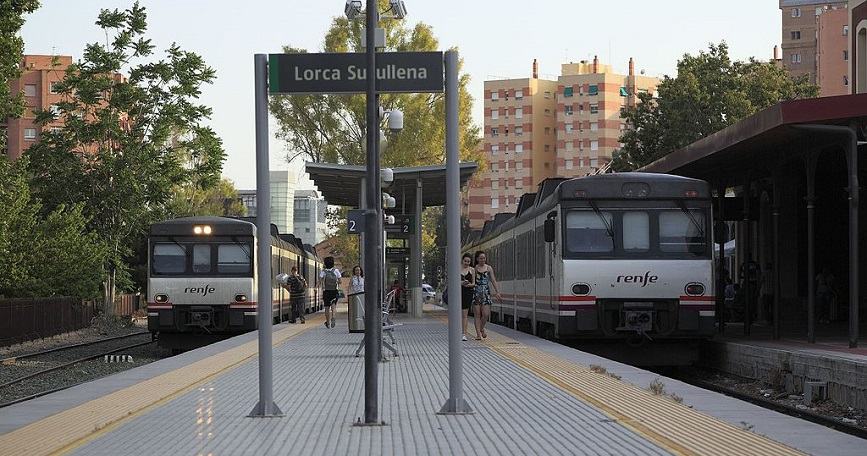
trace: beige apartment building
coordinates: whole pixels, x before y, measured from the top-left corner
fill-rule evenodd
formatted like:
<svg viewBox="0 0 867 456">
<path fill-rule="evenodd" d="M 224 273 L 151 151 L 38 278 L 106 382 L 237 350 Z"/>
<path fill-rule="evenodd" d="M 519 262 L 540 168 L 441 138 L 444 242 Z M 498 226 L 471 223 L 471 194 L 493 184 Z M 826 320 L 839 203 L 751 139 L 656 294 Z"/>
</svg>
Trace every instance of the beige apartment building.
<svg viewBox="0 0 867 456">
<path fill-rule="evenodd" d="M 621 109 L 627 106 L 634 106 L 637 101 L 637 94 L 643 92 L 653 93 L 660 81 L 656 78 L 635 74 L 634 61 L 630 58 L 627 75 L 616 73 L 610 65 L 600 63 L 597 57 L 591 62 L 566 63 L 561 66 L 561 75 L 558 79 L 557 100 L 557 154 L 555 175 L 562 177 L 573 177 L 586 175 L 604 166 L 611 161 L 614 152 L 621 147 L 619 140 L 625 124 L 621 117 Z"/>
<path fill-rule="evenodd" d="M 613 153 L 620 147 L 619 138 L 624 127 L 620 115 L 621 108 L 635 103 L 640 91 L 653 92 L 659 80 L 635 74 L 634 64 L 630 58 L 629 71 L 626 75 L 615 73 L 611 66 L 603 64 L 596 58 L 591 62 L 568 63 L 561 66 L 562 74 L 555 80 L 538 79 L 538 66 L 534 60 L 532 78 L 484 81 L 484 155 L 487 166 L 469 182 L 465 204 L 471 226 L 477 230 L 497 213 L 515 211 L 520 198 L 524 193 L 534 192 L 541 181 L 550 177 L 576 177 L 586 175 L 610 162 Z"/>
<path fill-rule="evenodd" d="M 54 84 L 64 79 L 66 68 L 72 64 L 72 56 L 25 55 L 22 64 L 22 76 L 18 79 L 9 82 L 11 93 L 23 92 L 27 108 L 20 119 L 0 119 L 0 129 L 7 130 L 7 150 L 1 151 L 14 160 L 21 156 L 25 150 L 38 140 L 42 130 L 35 122 L 34 109 L 50 110 L 54 104 L 62 101 L 62 96 L 54 90 Z M 61 122 L 57 122 L 49 127 L 60 126 Z"/>
<path fill-rule="evenodd" d="M 789 74 L 795 77 L 807 75 L 810 81 L 820 86 L 820 96 L 829 96 L 847 94 L 850 90 L 848 69 L 849 52 L 848 8 L 847 1 L 785 0 L 780 0 L 779 5 L 782 12 L 782 37 L 783 63 Z"/>
</svg>

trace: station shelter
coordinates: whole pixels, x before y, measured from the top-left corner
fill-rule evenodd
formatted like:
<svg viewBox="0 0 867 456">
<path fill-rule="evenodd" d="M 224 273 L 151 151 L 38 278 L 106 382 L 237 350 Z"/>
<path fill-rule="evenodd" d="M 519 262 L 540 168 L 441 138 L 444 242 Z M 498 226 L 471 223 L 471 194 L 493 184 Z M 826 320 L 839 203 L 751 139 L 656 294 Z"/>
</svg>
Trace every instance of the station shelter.
<svg viewBox="0 0 867 456">
<path fill-rule="evenodd" d="M 422 229 L 421 222 L 423 209 L 427 207 L 444 206 L 446 201 L 446 164 L 430 166 L 393 168 L 393 182 L 382 190 L 396 199 L 396 206 L 384 212 L 395 217 L 395 223 L 383 226 L 386 232 L 383 268 L 384 290 L 388 291 L 396 280 L 406 292 L 406 300 L 400 303 L 414 316 L 421 316 L 423 303 L 422 288 Z M 328 204 L 353 208 L 363 208 L 365 199 L 366 171 L 365 166 L 307 162 L 305 166 L 306 171 Z M 460 184 L 462 189 L 479 166 L 475 163 L 463 162 L 460 166 Z M 360 235 L 359 245 L 364 246 Z M 361 264 L 365 264 L 362 256 Z"/>
<path fill-rule="evenodd" d="M 865 135 L 867 121 L 867 93 L 782 102 L 665 156 L 642 169 L 646 172 L 667 173 L 702 179 L 709 182 L 715 190 L 715 240 L 717 244 L 717 314 L 720 331 L 736 321 L 747 336 L 754 327 L 762 327 L 778 339 L 782 333 L 806 338 L 808 342 L 815 342 L 816 334 L 848 338 L 850 348 L 857 346 L 860 328 L 864 318 L 865 301 L 862 284 L 867 283 L 867 255 L 860 253 L 867 237 L 864 211 L 859 208 L 860 185 L 865 179 Z M 726 280 L 731 282 L 730 291 L 737 290 L 736 297 L 725 300 Z"/>
</svg>

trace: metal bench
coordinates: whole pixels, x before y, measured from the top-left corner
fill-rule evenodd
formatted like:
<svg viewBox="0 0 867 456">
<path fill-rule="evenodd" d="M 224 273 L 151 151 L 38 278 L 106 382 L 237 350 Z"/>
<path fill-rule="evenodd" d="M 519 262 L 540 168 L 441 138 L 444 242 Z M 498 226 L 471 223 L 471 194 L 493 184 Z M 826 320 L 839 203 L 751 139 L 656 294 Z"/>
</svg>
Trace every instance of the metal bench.
<svg viewBox="0 0 867 456">
<path fill-rule="evenodd" d="M 391 315 L 394 309 L 394 290 L 387 294 L 381 304 L 381 316 L 382 334 L 387 334 L 392 343 L 387 342 L 381 336 L 380 344 L 392 352 L 393 356 L 399 356 L 398 351 L 394 348 L 392 344 L 397 344 L 393 334 L 395 328 L 403 324 L 393 322 Z M 366 332 L 364 337 L 360 342 L 355 352 L 355 356 L 359 357 L 364 349 L 366 336 Z M 364 314 L 364 308 L 362 308 L 362 318 Z M 382 348 L 380 351 L 380 358 L 382 355 Z"/>
</svg>

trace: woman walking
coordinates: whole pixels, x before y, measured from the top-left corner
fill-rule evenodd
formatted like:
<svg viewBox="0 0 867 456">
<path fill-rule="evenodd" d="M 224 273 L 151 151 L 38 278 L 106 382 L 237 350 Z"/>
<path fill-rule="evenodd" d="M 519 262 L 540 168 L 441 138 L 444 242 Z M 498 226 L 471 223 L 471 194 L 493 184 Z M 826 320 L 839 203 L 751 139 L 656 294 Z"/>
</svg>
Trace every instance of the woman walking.
<svg viewBox="0 0 867 456">
<path fill-rule="evenodd" d="M 501 299 L 493 268 L 486 263 L 486 254 L 482 251 L 475 252 L 475 270 L 474 305 L 474 319 L 477 335 L 476 340 L 480 340 L 487 337 L 485 330 L 486 323 L 490 316 L 491 308 L 491 289 L 493 286 L 494 294 L 499 302 Z"/>
<path fill-rule="evenodd" d="M 474 299 L 475 287 L 475 273 L 472 267 L 472 257 L 469 253 L 465 253 L 462 258 L 461 286 L 462 330 L 462 341 L 468 340 L 467 337 L 468 313 Z"/>
</svg>

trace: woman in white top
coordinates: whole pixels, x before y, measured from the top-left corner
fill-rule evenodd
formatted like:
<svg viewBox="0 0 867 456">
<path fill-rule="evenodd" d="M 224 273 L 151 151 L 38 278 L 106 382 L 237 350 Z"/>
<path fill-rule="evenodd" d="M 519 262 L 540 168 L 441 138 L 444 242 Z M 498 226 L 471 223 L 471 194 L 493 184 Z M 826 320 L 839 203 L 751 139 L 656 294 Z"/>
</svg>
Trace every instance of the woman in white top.
<svg viewBox="0 0 867 456">
<path fill-rule="evenodd" d="M 357 265 L 353 269 L 351 278 L 350 283 L 350 287 L 349 294 L 357 293 L 364 291 L 364 276 L 363 271 L 361 267 Z"/>
</svg>

